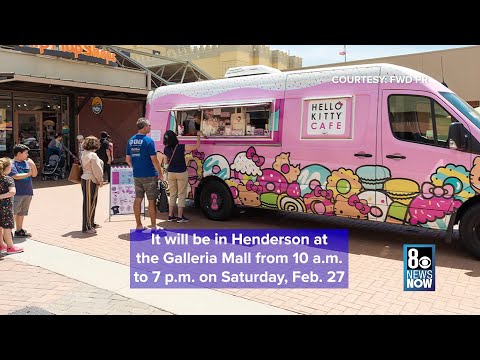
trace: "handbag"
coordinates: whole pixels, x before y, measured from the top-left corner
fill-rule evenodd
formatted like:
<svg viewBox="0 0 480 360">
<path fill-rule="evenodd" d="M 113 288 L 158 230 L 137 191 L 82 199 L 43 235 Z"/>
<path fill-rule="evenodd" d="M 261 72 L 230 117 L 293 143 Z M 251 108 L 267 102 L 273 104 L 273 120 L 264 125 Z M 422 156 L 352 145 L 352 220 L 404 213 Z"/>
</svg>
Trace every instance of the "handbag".
<svg viewBox="0 0 480 360">
<path fill-rule="evenodd" d="M 74 183 L 81 183 L 81 175 L 83 174 L 83 170 L 81 166 L 81 165 L 74 163 L 73 162 L 68 179 L 70 181 Z"/>
<path fill-rule="evenodd" d="M 159 180 L 159 195 L 157 201 L 157 208 L 160 213 L 167 212 L 169 211 L 169 203 L 167 194 L 166 189 L 163 182 Z"/>
</svg>

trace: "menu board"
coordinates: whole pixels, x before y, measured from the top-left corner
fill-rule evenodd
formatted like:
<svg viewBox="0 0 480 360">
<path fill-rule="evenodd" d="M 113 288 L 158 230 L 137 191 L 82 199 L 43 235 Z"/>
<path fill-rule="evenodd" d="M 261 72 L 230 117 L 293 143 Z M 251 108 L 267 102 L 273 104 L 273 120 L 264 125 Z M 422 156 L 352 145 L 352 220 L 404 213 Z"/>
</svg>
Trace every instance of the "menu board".
<svg viewBox="0 0 480 360">
<path fill-rule="evenodd" d="M 135 190 L 133 176 L 133 170 L 127 166 L 111 166 L 110 200 L 110 216 L 117 215 L 134 214 L 133 205 L 135 198 Z M 144 212 L 145 204 L 145 200 L 142 203 L 142 212 Z"/>
</svg>

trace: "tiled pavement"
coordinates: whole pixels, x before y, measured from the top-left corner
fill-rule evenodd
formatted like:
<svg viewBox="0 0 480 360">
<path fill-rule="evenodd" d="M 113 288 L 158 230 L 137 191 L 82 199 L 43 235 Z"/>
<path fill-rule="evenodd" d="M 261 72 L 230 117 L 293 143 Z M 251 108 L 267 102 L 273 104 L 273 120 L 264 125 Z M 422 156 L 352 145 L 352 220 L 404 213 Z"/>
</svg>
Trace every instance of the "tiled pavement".
<svg viewBox="0 0 480 360">
<path fill-rule="evenodd" d="M 162 315 L 170 313 L 144 303 L 92 286 L 35 266 L 29 265 L 23 262 L 14 260 L 14 256 L 8 256 L 0 260 L 0 314 L 8 314 L 23 308 L 34 306 L 54 314 L 66 314 L 70 315 L 93 314 L 101 315 L 105 314 L 118 315 L 141 314 Z"/>
<path fill-rule="evenodd" d="M 443 233 L 419 228 L 414 229 L 400 226 L 317 217 L 252 209 L 228 222 L 214 222 L 207 220 L 197 209 L 187 209 L 192 220 L 187 224 L 168 224 L 169 228 L 183 227 L 196 228 L 295 228 L 299 227 L 316 228 L 349 228 L 349 288 L 339 290 L 315 289 L 226 289 L 221 291 L 302 314 L 480 314 L 480 263 L 469 256 L 462 250 L 441 244 Z M 81 211 L 81 192 L 79 186 L 61 182 L 55 183 L 51 182 L 37 183 L 30 214 L 25 223 L 25 228 L 33 233 L 35 240 L 127 265 L 129 260 L 129 246 L 128 237 L 129 229 L 134 226 L 133 215 L 117 216 L 108 221 L 108 187 L 101 188 L 96 221 L 102 225 L 96 236 L 86 236 L 80 231 Z M 403 292 L 403 279 L 402 246 L 403 242 L 437 243 L 436 292 Z M 13 254 L 0 262 L 0 267 L 4 263 L 15 262 Z M 0 296 L 5 297 L 2 290 L 5 283 L 1 283 Z"/>
</svg>

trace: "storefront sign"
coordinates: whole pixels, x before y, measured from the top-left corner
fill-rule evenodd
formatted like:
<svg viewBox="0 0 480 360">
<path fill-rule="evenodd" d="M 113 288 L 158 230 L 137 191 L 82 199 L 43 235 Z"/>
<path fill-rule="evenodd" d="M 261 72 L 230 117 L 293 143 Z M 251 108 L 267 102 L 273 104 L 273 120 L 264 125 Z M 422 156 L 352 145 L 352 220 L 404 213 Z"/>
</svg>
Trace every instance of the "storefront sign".
<svg viewBox="0 0 480 360">
<path fill-rule="evenodd" d="M 92 101 L 92 112 L 97 115 L 101 113 L 103 109 L 103 103 L 101 98 L 99 97 L 94 97 Z"/>
<path fill-rule="evenodd" d="M 116 66 L 116 54 L 106 50 L 97 48 L 93 45 L 17 45 L 15 50 L 30 52 L 35 49 L 40 54 L 50 55 L 54 56 L 74 58 L 80 60 L 100 62 L 110 65 Z"/>
</svg>

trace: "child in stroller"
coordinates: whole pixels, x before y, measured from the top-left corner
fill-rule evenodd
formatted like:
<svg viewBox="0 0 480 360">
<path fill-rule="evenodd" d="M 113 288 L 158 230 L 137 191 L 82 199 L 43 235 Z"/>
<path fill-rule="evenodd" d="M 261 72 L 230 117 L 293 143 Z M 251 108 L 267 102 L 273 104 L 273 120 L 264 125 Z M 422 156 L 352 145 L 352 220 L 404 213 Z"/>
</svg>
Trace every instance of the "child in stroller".
<svg viewBox="0 0 480 360">
<path fill-rule="evenodd" d="M 49 149 L 47 157 L 48 161 L 44 165 L 42 172 L 42 180 L 44 181 L 51 178 L 56 181 L 60 178 L 63 179 L 65 178 L 66 168 L 66 162 L 64 157 L 62 157 L 59 151 L 54 151 L 53 149 Z"/>
</svg>

